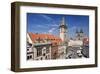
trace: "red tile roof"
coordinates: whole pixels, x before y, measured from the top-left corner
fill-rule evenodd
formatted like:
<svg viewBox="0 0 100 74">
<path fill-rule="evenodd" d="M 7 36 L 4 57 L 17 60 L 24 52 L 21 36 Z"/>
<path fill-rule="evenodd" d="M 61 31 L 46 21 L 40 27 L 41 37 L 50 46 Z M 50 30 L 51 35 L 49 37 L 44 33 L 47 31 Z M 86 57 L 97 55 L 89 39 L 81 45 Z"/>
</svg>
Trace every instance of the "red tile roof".
<svg viewBox="0 0 100 74">
<path fill-rule="evenodd" d="M 30 37 L 33 42 L 34 43 L 37 39 L 41 39 L 42 40 L 46 39 L 52 42 L 52 44 L 58 44 L 63 41 L 58 37 L 51 34 L 40 34 L 28 33 Z"/>
</svg>

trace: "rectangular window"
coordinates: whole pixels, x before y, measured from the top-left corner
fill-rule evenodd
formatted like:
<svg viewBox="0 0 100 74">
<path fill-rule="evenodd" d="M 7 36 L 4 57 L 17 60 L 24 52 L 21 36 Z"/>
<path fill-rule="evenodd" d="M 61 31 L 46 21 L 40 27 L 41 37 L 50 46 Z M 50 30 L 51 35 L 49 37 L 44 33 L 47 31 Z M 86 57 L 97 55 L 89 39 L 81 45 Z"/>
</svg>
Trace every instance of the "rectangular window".
<svg viewBox="0 0 100 74">
<path fill-rule="evenodd" d="M 42 48 L 41 47 L 37 47 L 37 57 L 41 56 L 42 54 Z"/>
<path fill-rule="evenodd" d="M 27 60 L 29 60 L 29 58 L 31 57 L 27 56 Z"/>
<path fill-rule="evenodd" d="M 51 48 L 47 47 L 46 48 L 46 53 L 49 53 L 49 49 Z"/>
<path fill-rule="evenodd" d="M 27 57 L 27 61 L 28 60 L 32 59 L 32 55 L 28 55 Z"/>
</svg>

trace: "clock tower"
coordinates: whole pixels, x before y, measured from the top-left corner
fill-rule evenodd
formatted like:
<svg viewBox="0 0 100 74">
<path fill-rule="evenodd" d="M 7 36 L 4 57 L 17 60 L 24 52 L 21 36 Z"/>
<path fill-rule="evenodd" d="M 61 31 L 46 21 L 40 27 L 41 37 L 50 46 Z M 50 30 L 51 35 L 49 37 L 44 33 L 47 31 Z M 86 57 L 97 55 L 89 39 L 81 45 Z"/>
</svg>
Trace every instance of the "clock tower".
<svg viewBox="0 0 100 74">
<path fill-rule="evenodd" d="M 62 18 L 59 28 L 60 30 L 60 37 L 61 39 L 64 43 L 67 42 L 67 28 L 65 20 L 65 17 Z"/>
</svg>

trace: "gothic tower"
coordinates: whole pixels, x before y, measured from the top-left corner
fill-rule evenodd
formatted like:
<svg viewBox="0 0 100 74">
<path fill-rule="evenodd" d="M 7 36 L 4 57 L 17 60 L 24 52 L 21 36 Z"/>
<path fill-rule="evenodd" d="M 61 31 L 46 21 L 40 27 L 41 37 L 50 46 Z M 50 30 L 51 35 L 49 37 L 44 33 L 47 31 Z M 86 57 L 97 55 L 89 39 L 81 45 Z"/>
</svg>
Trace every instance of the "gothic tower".
<svg viewBox="0 0 100 74">
<path fill-rule="evenodd" d="M 80 29 L 80 39 L 83 40 L 84 36 L 84 34 L 83 29 Z"/>
<path fill-rule="evenodd" d="M 83 40 L 84 34 L 83 30 L 81 28 L 79 32 L 76 28 L 76 40 Z"/>
<path fill-rule="evenodd" d="M 60 29 L 60 37 L 63 42 L 66 42 L 67 40 L 67 27 L 65 22 L 65 18 L 63 17 L 61 21 L 61 23 L 59 27 Z"/>
</svg>

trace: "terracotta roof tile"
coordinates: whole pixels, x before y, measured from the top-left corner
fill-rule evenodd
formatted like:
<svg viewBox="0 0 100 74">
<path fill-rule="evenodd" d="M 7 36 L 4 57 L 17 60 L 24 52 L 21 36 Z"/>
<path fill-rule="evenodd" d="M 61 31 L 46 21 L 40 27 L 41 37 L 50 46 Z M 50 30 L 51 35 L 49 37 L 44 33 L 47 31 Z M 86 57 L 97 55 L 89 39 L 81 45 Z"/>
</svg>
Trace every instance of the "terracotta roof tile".
<svg viewBox="0 0 100 74">
<path fill-rule="evenodd" d="M 42 40 L 47 39 L 51 41 L 51 42 L 55 44 L 55 43 L 58 44 L 63 41 L 58 37 L 51 34 L 40 34 L 28 33 L 30 37 L 33 42 L 34 43 L 37 39 L 41 39 Z"/>
</svg>

